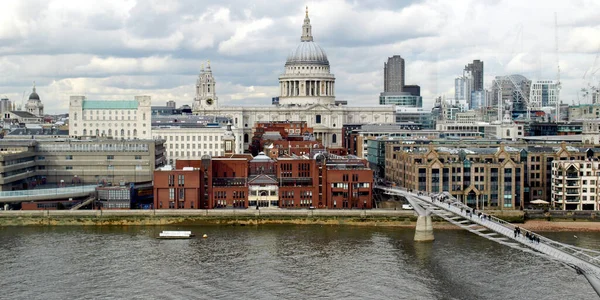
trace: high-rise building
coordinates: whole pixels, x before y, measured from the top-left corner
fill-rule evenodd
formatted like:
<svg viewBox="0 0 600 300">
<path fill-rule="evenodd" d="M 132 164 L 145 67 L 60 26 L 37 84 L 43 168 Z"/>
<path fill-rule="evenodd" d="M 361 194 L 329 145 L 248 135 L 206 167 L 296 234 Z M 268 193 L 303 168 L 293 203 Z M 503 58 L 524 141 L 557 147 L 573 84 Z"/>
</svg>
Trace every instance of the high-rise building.
<svg viewBox="0 0 600 300">
<path fill-rule="evenodd" d="M 472 89 L 476 91 L 483 90 L 484 88 L 484 66 L 483 61 L 479 60 L 473 60 L 473 62 L 465 66 L 464 73 L 465 73 L 469 72 L 473 79 L 473 84 Z"/>
<path fill-rule="evenodd" d="M 458 101 L 463 101 L 470 105 L 471 99 L 471 94 L 473 90 L 474 92 L 473 85 L 473 79 L 469 72 L 465 72 L 465 75 L 455 78 L 455 96 L 454 98 Z"/>
<path fill-rule="evenodd" d="M 486 104 L 486 92 L 487 91 L 484 90 L 480 91 L 472 91 L 471 94 L 471 100 L 469 104 L 471 110 L 472 109 L 479 109 L 485 106 Z"/>
<path fill-rule="evenodd" d="M 403 92 L 405 83 L 405 62 L 403 58 L 399 55 L 395 55 L 388 58 L 388 61 L 384 65 L 384 92 Z"/>
<path fill-rule="evenodd" d="M 530 94 L 529 97 L 530 105 L 532 109 L 539 109 L 543 107 L 554 107 L 558 99 L 558 87 L 556 81 L 552 80 L 537 80 L 531 84 Z"/>
</svg>

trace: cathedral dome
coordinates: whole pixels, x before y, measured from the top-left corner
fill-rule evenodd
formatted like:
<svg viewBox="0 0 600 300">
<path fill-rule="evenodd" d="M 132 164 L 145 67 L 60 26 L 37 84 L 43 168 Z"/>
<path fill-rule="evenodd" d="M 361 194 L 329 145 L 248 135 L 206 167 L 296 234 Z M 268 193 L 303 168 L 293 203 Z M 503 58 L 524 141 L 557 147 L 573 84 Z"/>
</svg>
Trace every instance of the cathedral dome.
<svg viewBox="0 0 600 300">
<path fill-rule="evenodd" d="M 289 55 L 286 62 L 286 66 L 292 64 L 312 64 L 329 65 L 329 61 L 325 52 L 318 44 L 312 41 L 302 41 Z"/>
<path fill-rule="evenodd" d="M 302 28 L 301 42 L 289 55 L 286 62 L 286 66 L 297 64 L 312 64 L 325 65 L 329 66 L 329 62 L 327 56 L 322 48 L 317 44 L 313 40 L 312 32 L 312 28 L 308 14 L 308 9 L 307 7 L 306 14 Z"/>
<path fill-rule="evenodd" d="M 29 100 L 40 100 L 40 98 L 38 94 L 35 91 L 31 93 L 29 97 Z"/>
<path fill-rule="evenodd" d="M 33 84 L 32 92 L 29 97 L 29 100 L 35 100 L 39 101 L 40 99 L 40 98 L 36 91 L 35 82 Z"/>
</svg>

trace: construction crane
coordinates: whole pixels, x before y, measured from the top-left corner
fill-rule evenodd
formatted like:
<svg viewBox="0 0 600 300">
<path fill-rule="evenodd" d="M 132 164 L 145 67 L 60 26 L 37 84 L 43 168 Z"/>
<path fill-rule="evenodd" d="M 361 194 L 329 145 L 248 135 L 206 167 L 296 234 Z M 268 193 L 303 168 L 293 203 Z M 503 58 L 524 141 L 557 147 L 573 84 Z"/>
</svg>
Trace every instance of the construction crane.
<svg viewBox="0 0 600 300">
<path fill-rule="evenodd" d="M 499 91 L 498 98 L 498 117 L 499 121 L 502 120 L 502 116 L 501 105 L 502 100 L 503 102 L 502 95 L 502 89 L 503 91 L 502 84 L 505 82 L 509 82 L 513 86 L 517 93 L 520 96 L 526 107 L 526 120 L 528 121 L 530 120 L 531 108 L 529 97 L 523 93 L 521 86 L 515 81 L 511 74 L 507 76 L 497 76 L 495 82 L 498 87 Z"/>
<path fill-rule="evenodd" d="M 556 56 L 557 70 L 556 97 L 556 121 L 557 125 L 559 123 L 560 115 L 560 92 L 561 88 L 560 75 L 560 68 L 559 59 L 558 44 L 557 13 L 555 12 L 555 49 Z"/>
</svg>

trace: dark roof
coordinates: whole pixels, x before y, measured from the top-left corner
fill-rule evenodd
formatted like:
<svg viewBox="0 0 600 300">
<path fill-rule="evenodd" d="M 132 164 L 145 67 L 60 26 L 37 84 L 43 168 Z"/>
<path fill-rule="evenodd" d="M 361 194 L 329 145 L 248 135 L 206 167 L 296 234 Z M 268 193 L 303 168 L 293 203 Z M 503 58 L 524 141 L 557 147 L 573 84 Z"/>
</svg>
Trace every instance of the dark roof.
<svg viewBox="0 0 600 300">
<path fill-rule="evenodd" d="M 52 129 L 32 128 L 28 129 L 24 128 L 16 128 L 18 129 L 11 130 L 8 134 L 9 136 L 24 135 L 33 135 L 54 136 L 61 135 L 66 136 L 70 135 L 68 130 L 56 129 Z"/>
<path fill-rule="evenodd" d="M 10 113 L 18 116 L 22 118 L 38 118 L 38 117 L 28 112 L 24 111 L 11 111 Z"/>
<path fill-rule="evenodd" d="M 29 100 L 40 100 L 39 96 L 36 92 L 32 92 L 29 97 Z"/>
</svg>

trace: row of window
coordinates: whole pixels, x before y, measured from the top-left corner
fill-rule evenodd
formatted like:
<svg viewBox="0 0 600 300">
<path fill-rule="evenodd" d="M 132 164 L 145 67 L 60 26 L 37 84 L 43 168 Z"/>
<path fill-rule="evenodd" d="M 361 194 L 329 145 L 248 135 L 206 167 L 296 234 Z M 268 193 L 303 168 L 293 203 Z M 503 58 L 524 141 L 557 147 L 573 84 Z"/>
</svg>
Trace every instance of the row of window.
<svg viewBox="0 0 600 300">
<path fill-rule="evenodd" d="M 183 142 L 184 141 L 196 141 L 196 136 L 185 136 L 185 140 L 183 136 L 180 138 L 179 136 L 175 135 L 176 136 L 170 135 L 168 140 L 171 141 L 177 141 L 181 140 Z M 197 141 L 201 141 L 201 137 L 202 137 L 206 143 L 207 139 L 212 142 L 214 137 L 214 141 L 223 141 L 223 136 L 215 136 L 212 135 L 208 136 L 204 135 L 204 136 L 197 136 Z M 163 138 L 162 136 L 158 136 L 159 139 Z"/>
<path fill-rule="evenodd" d="M 179 149 L 181 146 L 181 149 L 196 149 L 196 144 L 181 144 L 167 143 L 167 148 L 172 149 Z M 208 144 L 204 143 L 206 144 L 198 144 L 198 149 L 207 149 L 207 145 L 208 145 L 208 149 L 213 149 L 213 144 Z M 217 149 L 221 148 L 224 146 L 221 144 L 214 144 L 214 148 Z M 203 145 L 202 147 L 200 146 Z"/>
<path fill-rule="evenodd" d="M 106 158 L 108 160 L 114 160 L 115 158 L 115 156 L 113 155 L 107 155 Z M 67 160 L 73 160 L 73 155 L 66 155 L 65 158 Z M 142 156 L 140 155 L 135 155 L 134 158 L 136 160 L 141 160 L 142 158 Z M 45 156 L 38 156 L 38 160 L 45 160 Z"/>
<path fill-rule="evenodd" d="M 112 129 L 108 129 L 108 131 L 107 131 L 103 129 L 101 130 L 99 129 L 87 131 L 87 129 L 83 129 L 82 134 L 84 136 L 92 135 L 99 136 L 113 136 L 113 132 Z M 132 135 L 131 136 L 132 131 L 130 130 L 125 131 L 124 129 L 120 129 L 120 135 L 119 132 L 116 128 L 114 131 L 114 135 L 115 137 L 119 136 L 124 137 L 126 132 L 127 133 L 127 137 L 131 137 Z M 137 137 L 138 131 L 137 133 L 137 129 L 133 129 L 133 137 Z M 74 135 L 76 136 L 78 135 L 78 131 L 74 129 Z M 146 131 L 143 131 L 142 134 L 146 136 Z"/>
<path fill-rule="evenodd" d="M 82 127 L 119 127 L 119 123 L 83 123 Z M 121 122 L 120 127 L 137 127 L 137 123 L 122 123 Z M 73 126 L 77 128 L 78 124 L 79 123 L 73 123 Z M 146 127 L 146 123 L 142 123 L 142 127 Z"/>
<path fill-rule="evenodd" d="M 193 151 L 186 151 L 188 152 L 180 151 L 169 151 L 169 158 L 178 157 L 198 157 L 207 154 L 211 156 L 223 156 L 225 152 L 221 151 Z"/>
</svg>

